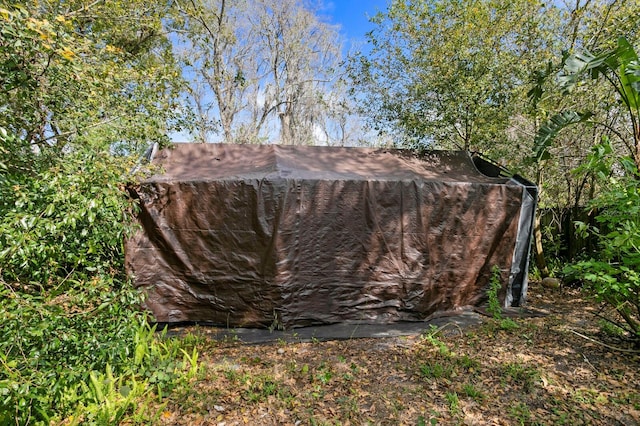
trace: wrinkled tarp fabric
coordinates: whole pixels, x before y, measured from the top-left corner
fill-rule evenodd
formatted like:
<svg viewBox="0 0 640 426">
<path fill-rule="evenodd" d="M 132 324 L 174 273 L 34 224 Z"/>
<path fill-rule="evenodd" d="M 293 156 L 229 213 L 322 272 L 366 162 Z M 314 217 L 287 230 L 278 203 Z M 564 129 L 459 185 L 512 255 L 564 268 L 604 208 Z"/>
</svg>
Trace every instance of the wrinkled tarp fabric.
<svg viewBox="0 0 640 426">
<path fill-rule="evenodd" d="M 277 326 L 292 327 L 343 322 L 385 323 L 422 320 L 437 311 L 449 310 L 485 302 L 493 265 L 500 267 L 503 286 L 500 296 L 507 306 L 525 300 L 526 272 L 520 271 L 527 262 L 531 232 L 525 225 L 532 221 L 531 195 L 519 180 L 481 174 L 467 152 L 434 151 L 419 157 L 406 151 L 353 148 L 196 144 L 177 144 L 171 149 L 162 150 L 154 161 L 163 171 L 130 189 L 140 203 L 140 230 L 126 242 L 127 265 L 137 285 L 147 293 L 146 304 L 158 322 L 202 321 L 231 327 L 248 326 Z"/>
</svg>

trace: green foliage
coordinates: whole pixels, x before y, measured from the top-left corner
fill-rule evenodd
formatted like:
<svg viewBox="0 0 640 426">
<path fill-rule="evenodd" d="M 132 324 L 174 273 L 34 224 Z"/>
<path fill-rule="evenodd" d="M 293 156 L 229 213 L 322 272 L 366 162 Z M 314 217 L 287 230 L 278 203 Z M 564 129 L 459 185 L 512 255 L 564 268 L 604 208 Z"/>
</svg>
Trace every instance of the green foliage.
<svg viewBox="0 0 640 426">
<path fill-rule="evenodd" d="M 115 424 L 137 405 L 136 399 L 154 389 L 160 395 L 178 384 L 185 369 L 192 374 L 196 355 L 178 352 L 177 346 L 158 342 L 139 310 L 140 296 L 124 278 L 122 241 L 127 230 L 127 213 L 134 207 L 124 195 L 122 182 L 128 163 L 105 152 L 76 151 L 65 155 L 64 160 L 31 174 L 9 173 L 4 169 L 0 185 L 0 314 L 3 325 L 0 329 L 0 351 L 1 355 L 0 388 L 0 425 L 14 418 L 18 424 L 33 422 L 39 424 L 72 416 L 86 424 Z"/>
<path fill-rule="evenodd" d="M 506 331 L 511 331 L 519 328 L 519 324 L 511 318 L 505 318 L 503 315 L 503 308 L 499 294 L 502 290 L 501 273 L 500 269 L 496 264 L 492 268 L 492 273 L 490 279 L 488 293 L 487 291 L 488 301 L 487 312 L 492 316 L 492 320 L 487 323 L 488 327 L 493 328 L 497 326 L 498 329 Z"/>
<path fill-rule="evenodd" d="M 609 123 L 603 123 L 596 120 L 589 120 L 594 116 L 593 112 L 579 113 L 575 111 L 564 111 L 556 114 L 539 128 L 535 141 L 535 157 L 539 160 L 549 158 L 549 149 L 554 139 L 560 131 L 570 125 L 587 121 L 594 125 L 604 127 L 613 130 L 612 134 L 619 138 L 626 147 L 636 165 L 636 169 L 640 169 L 640 83 L 640 64 L 637 53 L 627 39 L 623 37 L 618 37 L 616 48 L 606 49 L 599 53 L 593 54 L 585 49 L 564 57 L 559 67 L 560 71 L 558 78 L 559 87 L 565 95 L 572 93 L 586 79 L 599 80 L 603 81 L 615 91 L 621 104 L 628 123 L 630 138 L 626 137 L 623 132 L 613 129 Z M 536 87 L 529 92 L 536 104 L 544 92 L 542 86 L 547 78 L 554 75 L 551 66 L 537 82 Z"/>
<path fill-rule="evenodd" d="M 449 364 L 441 362 L 435 361 L 430 361 L 420 365 L 420 372 L 423 377 L 427 379 L 450 379 L 454 371 L 453 366 Z"/>
<path fill-rule="evenodd" d="M 66 290 L 53 297 L 54 292 L 41 292 L 35 295 L 23 292 L 5 283 L 0 288 L 0 296 L 3 301 L 0 310 L 3 326 L 0 330 L 0 363 L 4 366 L 0 371 L 0 425 L 14 419 L 17 424 L 35 423 L 44 424 L 72 416 L 86 424 L 115 424 L 126 414 L 130 414 L 140 398 L 155 389 L 157 395 L 195 375 L 197 352 L 185 353 L 180 350 L 180 343 L 175 341 L 158 342 L 153 329 L 146 325 L 140 312 L 135 309 L 140 300 L 138 293 L 107 276 L 96 277 L 91 280 L 64 284 Z"/>
<path fill-rule="evenodd" d="M 615 308 L 622 320 L 617 322 L 623 328 L 635 339 L 640 339 L 640 188 L 638 184 L 640 177 L 633 161 L 629 157 L 611 158 L 612 149 L 607 141 L 595 147 L 584 165 L 578 172 L 590 171 L 595 174 L 606 189 L 590 203 L 589 207 L 598 211 L 595 227 L 584 223 L 577 223 L 578 231 L 595 237 L 598 242 L 597 251 L 588 258 L 565 268 L 565 273 L 574 277 L 582 279 L 594 293 L 597 299 L 608 303 Z"/>
<path fill-rule="evenodd" d="M 624 329 L 613 323 L 607 320 L 603 319 L 598 322 L 600 330 L 604 333 L 610 336 L 619 338 L 620 337 L 624 337 L 626 333 Z"/>
<path fill-rule="evenodd" d="M 524 426 L 525 425 L 530 424 L 531 412 L 529 408 L 526 404 L 522 402 L 518 402 L 518 403 L 512 406 L 509 410 L 509 414 L 515 421 L 516 419 L 517 424 Z"/>
<path fill-rule="evenodd" d="M 565 111 L 552 116 L 551 118 L 541 125 L 534 139 L 534 155 L 537 161 L 550 159 L 550 155 L 548 149 L 559 132 L 571 125 L 585 122 L 594 115 L 590 112 Z"/>
<path fill-rule="evenodd" d="M 501 273 L 499 267 L 494 265 L 491 276 L 489 285 L 488 298 L 488 306 L 487 310 L 494 318 L 498 319 L 502 319 L 502 307 L 499 298 L 499 293 L 502 288 L 500 277 Z"/>
<path fill-rule="evenodd" d="M 451 414 L 454 416 L 458 416 L 460 415 L 462 411 L 461 410 L 459 398 L 456 392 L 446 392 L 445 395 L 445 399 L 447 400 Z"/>
<path fill-rule="evenodd" d="M 470 398 L 479 403 L 483 402 L 485 400 L 486 396 L 472 384 L 468 383 L 463 385 L 463 391 L 466 396 Z"/>
<path fill-rule="evenodd" d="M 97 146 L 102 149 L 124 143 L 129 151 L 145 147 L 149 140 L 165 141 L 169 124 L 178 119 L 175 101 L 179 74 L 171 55 L 171 47 L 161 30 L 163 14 L 168 13 L 166 3 L 132 1 L 125 5 L 119 2 L 93 2 L 89 7 L 83 2 L 58 2 L 54 1 L 17 3 L 0 1 L 0 107 L 3 112 L 0 116 L 0 126 L 15 136 L 7 151 L 7 162 L 13 170 L 25 172 L 39 165 L 57 160 L 79 146 Z"/>
<path fill-rule="evenodd" d="M 617 94 L 618 104 L 609 108 L 623 111 L 621 121 L 627 129 L 616 129 L 609 122 L 603 123 L 591 119 L 592 125 L 604 127 L 626 148 L 628 155 L 620 155 L 607 135 L 601 137 L 602 142 L 595 146 L 580 166 L 576 168 L 573 175 L 581 178 L 584 186 L 591 179 L 590 190 L 595 196 L 589 203 L 588 208 L 596 212 L 596 226 L 577 221 L 577 232 L 585 236 L 592 235 L 597 241 L 597 248 L 588 258 L 565 268 L 565 274 L 582 279 L 594 293 L 597 299 L 606 302 L 615 308 L 631 337 L 640 342 L 640 246 L 640 191 L 638 183 L 640 178 L 640 63 L 636 51 L 626 38 L 620 36 L 613 48 L 602 49 L 599 53 L 594 54 L 584 49 L 565 57 L 562 62 L 558 83 L 565 94 L 573 93 L 585 79 L 602 82 Z M 541 128 L 536 138 L 537 159 L 546 159 L 553 139 L 564 126 L 583 120 L 585 116 L 565 112 L 562 119 Z M 542 91 L 534 91 L 536 98 Z"/>
<path fill-rule="evenodd" d="M 243 397 L 251 403 L 257 403 L 265 401 L 270 396 L 274 395 L 282 399 L 289 397 L 287 387 L 282 383 L 280 383 L 272 377 L 267 375 L 253 376 L 247 384 L 247 389 L 245 389 Z"/>
<path fill-rule="evenodd" d="M 0 225 L 0 275 L 6 282 L 19 282 L 23 285 L 47 290 L 60 284 L 59 280 L 78 272 L 89 276 L 95 273 L 107 273 L 112 268 L 122 269 L 122 245 L 128 221 L 127 212 L 132 212 L 133 206 L 126 198 L 121 180 L 126 172 L 128 164 L 113 158 L 106 152 L 80 151 L 66 155 L 63 162 L 29 175 L 19 174 L 7 175 L 0 189 L 0 211 L 3 215 Z"/>
<path fill-rule="evenodd" d="M 510 331 L 519 328 L 519 324 L 510 318 L 504 318 L 502 305 L 499 297 L 499 293 L 502 289 L 501 276 L 500 268 L 496 265 L 493 266 L 489 285 L 488 296 L 488 303 L 487 312 L 492 315 L 493 318 L 497 323 L 501 330 Z"/>
<path fill-rule="evenodd" d="M 503 371 L 506 380 L 513 383 L 515 385 L 520 386 L 527 392 L 531 392 L 535 386 L 541 379 L 540 373 L 535 368 L 526 366 L 516 362 L 504 364 Z"/>
<path fill-rule="evenodd" d="M 371 50 L 367 55 L 355 55 L 351 62 L 351 75 L 356 85 L 365 95 L 360 97 L 360 106 L 377 130 L 390 130 L 400 144 L 427 145 L 439 147 L 478 150 L 494 154 L 504 154 L 514 150 L 502 144 L 507 130 L 518 116 L 524 113 L 524 84 L 532 68 L 550 59 L 558 17 L 558 8 L 527 0 L 512 1 L 507 5 L 502 1 L 487 0 L 468 2 L 449 0 L 394 0 L 387 9 L 372 18 L 375 28 L 367 36 Z"/>
<path fill-rule="evenodd" d="M 429 330 L 424 333 L 423 338 L 424 340 L 432 345 L 437 348 L 440 354 L 441 355 L 445 356 L 449 355 L 449 349 L 445 343 L 440 340 L 437 336 L 441 331 L 441 329 L 431 324 Z"/>
<path fill-rule="evenodd" d="M 161 35 L 162 17 L 167 10 L 163 2 L 32 2 L 20 3 L 0 1 L 0 199 L 0 424 L 116 424 L 128 417 L 144 423 L 152 422 L 152 413 L 145 409 L 145 398 L 167 392 L 194 374 L 197 352 L 180 352 L 180 342 L 158 340 L 140 310 L 141 297 L 125 278 L 123 244 L 135 206 L 125 195 L 124 188 L 132 162 L 129 157 L 151 141 L 166 140 L 167 122 L 175 117 L 171 94 L 177 80 L 167 38 Z"/>
</svg>

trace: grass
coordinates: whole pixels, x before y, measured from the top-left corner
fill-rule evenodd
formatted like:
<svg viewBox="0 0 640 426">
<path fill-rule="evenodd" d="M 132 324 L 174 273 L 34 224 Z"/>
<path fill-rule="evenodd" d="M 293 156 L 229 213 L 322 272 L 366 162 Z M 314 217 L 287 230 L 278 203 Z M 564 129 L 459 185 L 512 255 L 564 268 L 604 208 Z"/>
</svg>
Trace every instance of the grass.
<svg viewBox="0 0 640 426">
<path fill-rule="evenodd" d="M 484 402 L 482 401 L 486 398 L 483 392 L 477 388 L 474 384 L 470 383 L 467 383 L 463 385 L 463 393 L 468 397 L 479 403 Z"/>
<path fill-rule="evenodd" d="M 501 272 L 498 266 L 494 265 L 492 268 L 489 286 L 488 297 L 488 305 L 487 310 L 495 319 L 500 320 L 502 319 L 502 306 L 499 299 L 499 292 L 502 288 L 502 284 L 500 280 Z"/>
<path fill-rule="evenodd" d="M 514 419 L 518 424 L 523 426 L 529 424 L 531 417 L 531 413 L 529 408 L 524 402 L 518 402 L 509 409 L 509 413 L 510 417 Z"/>
<path fill-rule="evenodd" d="M 445 398 L 448 404 L 449 410 L 452 416 L 457 417 L 461 414 L 460 401 L 458 396 L 455 391 L 451 392 L 445 392 Z"/>
<path fill-rule="evenodd" d="M 441 379 L 450 379 L 452 375 L 454 370 L 453 366 L 434 361 L 420 365 L 420 371 L 422 376 L 427 379 L 432 379 L 436 380 Z"/>
<path fill-rule="evenodd" d="M 509 383 L 510 385 L 522 387 L 524 391 L 528 393 L 531 392 L 540 381 L 541 377 L 539 372 L 535 368 L 524 365 L 517 362 L 512 362 L 503 365 L 502 369 L 503 369 L 502 373 L 503 383 Z"/>
</svg>

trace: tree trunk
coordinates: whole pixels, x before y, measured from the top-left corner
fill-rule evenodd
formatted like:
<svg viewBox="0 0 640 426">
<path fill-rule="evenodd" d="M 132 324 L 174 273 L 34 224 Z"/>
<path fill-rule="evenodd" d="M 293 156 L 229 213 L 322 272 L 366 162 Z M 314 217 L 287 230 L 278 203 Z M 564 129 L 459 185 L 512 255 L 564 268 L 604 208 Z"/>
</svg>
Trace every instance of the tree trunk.
<svg viewBox="0 0 640 426">
<path fill-rule="evenodd" d="M 281 126 L 280 133 L 280 143 L 284 145 L 294 145 L 294 133 L 292 115 L 287 107 L 285 111 L 280 113 L 280 122 Z"/>
<path fill-rule="evenodd" d="M 541 278 L 545 278 L 549 276 L 549 270 L 544 255 L 542 242 L 541 221 L 541 214 L 535 214 L 534 233 L 534 250 L 536 265 L 541 274 Z M 542 178 L 543 180 L 542 165 L 537 162 L 536 173 L 536 184 L 539 189 L 538 198 L 538 203 L 542 192 Z"/>
<path fill-rule="evenodd" d="M 539 214 L 535 216 L 534 237 L 535 247 L 535 255 L 536 265 L 540 272 L 542 278 L 549 277 L 549 272 L 544 255 L 542 241 L 541 222 L 541 218 Z"/>
</svg>

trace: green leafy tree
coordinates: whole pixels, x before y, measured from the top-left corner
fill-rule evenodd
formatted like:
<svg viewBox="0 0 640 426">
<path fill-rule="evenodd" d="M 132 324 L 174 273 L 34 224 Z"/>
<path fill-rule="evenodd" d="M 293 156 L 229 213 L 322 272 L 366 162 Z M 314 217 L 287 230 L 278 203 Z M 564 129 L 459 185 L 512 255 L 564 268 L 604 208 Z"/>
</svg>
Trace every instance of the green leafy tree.
<svg viewBox="0 0 640 426">
<path fill-rule="evenodd" d="M 532 141 L 531 135 L 539 134 L 534 143 L 534 160 L 525 167 L 527 175 L 534 177 L 540 190 L 539 201 L 550 223 L 561 223 L 567 215 L 581 214 L 581 208 L 597 195 L 597 184 L 594 173 L 586 171 L 579 173 L 571 172 L 584 162 L 592 147 L 604 138 L 610 138 L 613 150 L 620 156 L 629 152 L 616 133 L 625 133 L 628 119 L 619 99 L 611 86 L 589 78 L 583 79 L 571 88 L 571 96 L 565 96 L 558 80 L 549 76 L 557 74 L 562 67 L 550 61 L 544 70 L 535 72 L 533 80 L 536 84 L 529 94 L 538 102 L 534 102 L 530 111 L 533 125 L 529 126 L 527 138 Z M 557 32 L 565 59 L 572 53 L 586 50 L 596 52 L 615 50 L 618 36 L 625 36 L 629 41 L 638 40 L 638 22 L 640 11 L 637 2 L 611 2 L 594 0 L 581 0 L 576 2 L 564 3 L 561 22 Z M 538 214 L 536 232 L 536 259 L 540 270 L 547 273 L 543 249 L 553 255 L 555 263 L 550 266 L 557 267 L 564 261 L 574 259 L 585 246 L 571 227 L 541 226 Z M 560 231 L 566 238 L 560 238 Z"/>
<path fill-rule="evenodd" d="M 166 140 L 175 113 L 172 93 L 176 90 L 178 70 L 174 67 L 169 43 L 162 31 L 162 20 L 168 10 L 165 2 L 125 2 L 38 1 L 22 3 L 0 1 L 0 323 L 0 424 L 116 424 L 133 405 L 123 394 L 140 395 L 148 384 L 139 372 L 155 362 L 151 357 L 137 363 L 132 361 L 137 339 L 149 332 L 138 307 L 141 298 L 130 286 L 125 276 L 122 244 L 133 206 L 123 193 L 132 163 L 129 156 L 150 142 Z M 106 405 L 99 381 L 90 379 L 106 375 L 115 389 Z M 111 406 L 114 412 L 101 413 Z"/>
<path fill-rule="evenodd" d="M 178 88 L 178 71 L 172 59 L 171 46 L 162 33 L 161 17 L 168 12 L 164 3 L 134 2 L 64 2 L 44 1 L 19 5 L 0 3 L 0 102 L 3 112 L 0 116 L 0 126 L 17 138 L 8 148 L 11 162 L 33 165 L 42 160 L 47 165 L 51 159 L 80 146 L 99 143 L 99 150 L 124 141 L 134 148 L 147 145 L 149 141 L 165 140 L 176 109 L 174 98 Z"/>
<path fill-rule="evenodd" d="M 423 146 L 480 150 L 538 183 L 540 206 L 564 211 L 581 206 L 595 196 L 593 173 L 571 174 L 591 149 L 604 136 L 610 137 L 615 151 L 621 154 L 629 152 L 614 133 L 622 131 L 628 120 L 614 92 L 608 87 L 583 81 L 574 89 L 571 97 L 562 96 L 556 81 L 545 77 L 559 71 L 553 60 L 563 51 L 571 52 L 584 49 L 600 52 L 615 49 L 616 38 L 622 34 L 630 41 L 637 40 L 640 9 L 637 2 L 613 2 L 602 0 L 581 0 L 574 2 L 491 1 L 417 0 L 396 0 L 372 20 L 377 27 L 368 35 L 368 52 L 353 55 L 350 63 L 355 95 L 372 126 L 381 132 L 391 132 L 398 145 Z M 588 123 L 588 126 L 574 126 L 556 134 L 554 143 L 545 145 L 550 155 L 537 161 L 529 161 L 533 137 L 543 125 L 549 128 L 568 121 Z M 543 81 L 544 96 L 536 103 L 529 103 L 526 96 L 532 81 Z M 560 244 L 546 244 L 539 223 L 536 248 L 539 269 L 546 270 L 542 248 Z M 550 64 L 542 73 L 532 73 L 546 64 Z M 570 256 L 575 254 L 575 245 L 569 244 Z M 554 115 L 560 111 L 566 111 L 564 115 Z"/>
<path fill-rule="evenodd" d="M 0 209 L 3 225 L 22 232 L 4 232 L 0 238 L 0 275 L 8 280 L 27 281 L 45 281 L 78 269 L 82 261 L 64 261 L 58 258 L 64 250 L 67 256 L 81 256 L 86 259 L 116 252 L 123 233 L 114 224 L 93 226 L 97 210 L 111 211 L 111 222 L 122 223 L 123 202 L 114 204 L 100 191 L 111 189 L 111 195 L 122 190 L 121 184 L 126 177 L 124 166 L 128 160 L 110 154 L 126 153 L 133 154 L 150 142 L 167 140 L 168 125 L 174 117 L 172 96 L 178 73 L 171 60 L 166 60 L 171 54 L 170 45 L 160 34 L 161 18 L 167 9 L 159 2 L 154 10 L 148 3 L 129 4 L 127 10 L 121 3 L 113 3 L 110 8 L 98 1 L 86 6 L 83 2 L 37 2 L 29 8 L 21 6 L 0 8 L 0 81 L 2 85 L 0 92 L 0 146 L 3 152 Z M 89 236 L 94 231 L 114 230 L 113 236 L 104 233 L 95 240 Z M 62 232 L 65 226 L 79 234 Z M 111 237 L 109 244 L 97 239 Z M 78 211 L 85 225 L 80 228 Z"/>
<path fill-rule="evenodd" d="M 503 154 L 508 147 L 503 143 L 509 130 L 523 113 L 524 85 L 534 64 L 550 60 L 553 49 L 553 29 L 557 20 L 555 8 L 534 1 L 524 0 L 509 2 L 486 0 L 465 2 L 452 0 L 397 0 L 390 3 L 387 11 L 372 18 L 377 27 L 367 36 L 372 51 L 351 58 L 352 75 L 357 89 L 363 92 L 361 107 L 379 129 L 394 132 L 401 144 L 409 141 L 447 148 L 455 147 L 467 150 L 481 150 Z"/>
</svg>

